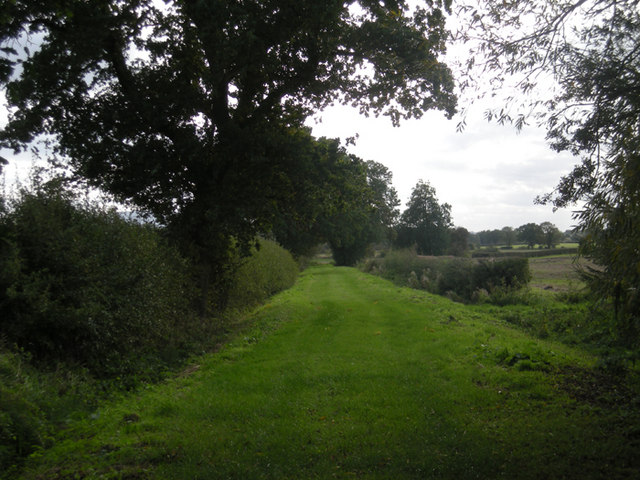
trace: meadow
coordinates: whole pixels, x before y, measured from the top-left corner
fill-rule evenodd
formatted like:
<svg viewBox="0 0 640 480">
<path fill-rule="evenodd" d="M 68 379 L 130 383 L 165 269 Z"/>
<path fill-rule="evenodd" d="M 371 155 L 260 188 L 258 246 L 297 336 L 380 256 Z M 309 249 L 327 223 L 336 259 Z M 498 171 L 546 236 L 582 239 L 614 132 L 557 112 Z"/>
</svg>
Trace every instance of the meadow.
<svg viewBox="0 0 640 480">
<path fill-rule="evenodd" d="M 293 288 L 277 295 L 242 321 L 248 326 L 216 354 L 199 357 L 180 376 L 105 405 L 88 417 L 72 421 L 51 447 L 32 454 L 18 479 L 116 479 L 259 479 L 342 478 L 401 479 L 415 478 L 624 479 L 640 476 L 639 381 L 635 369 L 617 376 L 596 368 L 597 359 L 586 349 L 528 334 L 482 305 L 466 305 L 422 291 L 399 287 L 386 280 L 351 269 L 323 265 L 307 268 Z"/>
<path fill-rule="evenodd" d="M 592 265 L 584 259 L 579 260 L 573 255 L 565 254 L 563 255 L 554 255 L 529 259 L 529 265 L 532 276 L 530 287 L 549 291 L 564 292 L 571 290 L 579 290 L 584 287 L 584 283 L 581 279 L 577 269 L 586 265 Z"/>
</svg>

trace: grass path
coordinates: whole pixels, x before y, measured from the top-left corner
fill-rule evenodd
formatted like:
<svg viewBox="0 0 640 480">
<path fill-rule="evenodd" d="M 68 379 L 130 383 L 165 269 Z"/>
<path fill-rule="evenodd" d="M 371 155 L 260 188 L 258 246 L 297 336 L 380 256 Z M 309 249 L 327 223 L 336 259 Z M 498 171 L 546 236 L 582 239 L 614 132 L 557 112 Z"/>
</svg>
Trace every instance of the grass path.
<svg viewBox="0 0 640 480">
<path fill-rule="evenodd" d="M 308 269 L 294 288 L 281 294 L 254 314 L 255 326 L 218 354 L 203 357 L 190 373 L 101 409 L 99 417 L 78 422 L 55 446 L 30 460 L 24 478 L 241 479 L 370 478 L 374 479 L 471 478 L 629 478 L 640 471 L 629 424 L 618 422 L 622 414 L 571 397 L 564 387 L 567 371 L 580 372 L 592 361 L 585 355 L 563 346 L 532 339 L 471 308 L 422 292 L 399 288 L 379 278 L 350 269 L 325 266 Z"/>
</svg>

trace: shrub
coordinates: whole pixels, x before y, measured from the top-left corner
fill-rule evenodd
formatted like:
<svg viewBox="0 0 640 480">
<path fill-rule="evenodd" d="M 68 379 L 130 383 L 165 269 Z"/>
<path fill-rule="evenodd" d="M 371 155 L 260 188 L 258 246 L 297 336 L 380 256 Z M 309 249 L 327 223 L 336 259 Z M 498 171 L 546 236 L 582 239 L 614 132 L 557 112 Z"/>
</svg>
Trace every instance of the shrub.
<svg viewBox="0 0 640 480">
<path fill-rule="evenodd" d="M 251 256 L 241 261 L 233 276 L 227 304 L 229 308 L 245 308 L 254 306 L 264 301 L 270 296 L 293 285 L 299 273 L 299 266 L 290 253 L 273 241 L 261 239 L 258 248 L 254 250 Z"/>
<path fill-rule="evenodd" d="M 188 271 L 186 262 L 165 242 L 154 227 L 141 225 L 123 219 L 117 212 L 94 205 L 78 206 L 71 195 L 54 183 L 39 187 L 33 192 L 22 191 L 17 200 L 0 217 L 0 329 L 10 343 L 14 343 L 32 354 L 37 361 L 55 363 L 61 360 L 86 366 L 97 376 L 106 377 L 136 372 L 150 364 L 163 363 L 161 357 L 177 345 L 182 324 L 188 317 Z"/>
<path fill-rule="evenodd" d="M 513 292 L 528 284 L 531 277 L 528 265 L 528 259 L 524 258 L 495 259 L 478 261 L 466 258 L 448 257 L 420 257 L 412 250 L 390 251 L 384 258 L 369 259 L 361 264 L 360 268 L 364 271 L 378 274 L 398 284 L 423 289 L 436 294 L 445 295 L 458 301 L 477 302 L 484 300 L 511 303 L 515 297 Z"/>
<path fill-rule="evenodd" d="M 473 279 L 472 281 L 474 289 L 481 288 L 490 291 L 496 287 L 509 288 L 519 288 L 525 285 L 530 281 L 531 277 L 527 258 L 508 258 L 499 260 L 481 260 L 476 263 L 472 270 Z"/>
<path fill-rule="evenodd" d="M 458 258 L 452 259 L 443 258 L 435 262 L 435 268 L 431 270 L 438 272 L 437 291 L 433 293 L 444 294 L 448 292 L 456 293 L 455 297 L 449 294 L 449 298 L 459 298 L 468 301 L 470 300 L 474 289 L 471 272 L 473 271 L 474 265 L 471 260 Z"/>
<path fill-rule="evenodd" d="M 401 284 L 405 284 L 404 282 L 409 276 L 411 271 L 422 271 L 426 266 L 415 253 L 415 250 L 405 249 L 400 250 L 392 250 L 382 258 L 377 259 L 369 265 L 377 265 L 379 270 L 383 272 L 384 277 Z"/>
</svg>

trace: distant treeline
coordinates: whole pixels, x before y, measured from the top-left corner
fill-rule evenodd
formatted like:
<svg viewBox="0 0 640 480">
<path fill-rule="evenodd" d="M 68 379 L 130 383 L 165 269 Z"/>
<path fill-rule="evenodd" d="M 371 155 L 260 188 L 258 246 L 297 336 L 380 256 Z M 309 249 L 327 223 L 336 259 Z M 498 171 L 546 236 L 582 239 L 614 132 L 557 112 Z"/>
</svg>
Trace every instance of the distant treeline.
<svg viewBox="0 0 640 480">
<path fill-rule="evenodd" d="M 578 243 L 582 237 L 581 233 L 574 230 L 568 230 L 561 232 L 555 225 L 550 222 L 543 222 L 540 224 L 530 223 L 524 224 L 516 228 L 506 226 L 500 229 L 484 230 L 477 232 L 471 232 L 469 235 L 469 244 L 476 246 L 505 246 L 510 247 L 518 244 L 523 245 L 532 245 L 539 244 L 551 248 L 560 243 Z"/>
<path fill-rule="evenodd" d="M 528 258 L 566 254 L 578 254 L 578 247 L 561 247 L 559 248 L 531 250 L 515 249 L 490 249 L 476 250 L 471 252 L 472 258 L 487 258 L 492 257 L 496 258 L 503 257 L 524 257 Z"/>
</svg>

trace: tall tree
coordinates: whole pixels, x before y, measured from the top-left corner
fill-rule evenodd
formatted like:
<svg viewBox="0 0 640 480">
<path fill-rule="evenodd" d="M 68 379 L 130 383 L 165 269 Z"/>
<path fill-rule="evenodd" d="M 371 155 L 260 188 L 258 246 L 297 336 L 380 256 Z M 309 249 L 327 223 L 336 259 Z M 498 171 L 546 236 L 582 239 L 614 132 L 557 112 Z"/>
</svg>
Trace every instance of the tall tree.
<svg viewBox="0 0 640 480">
<path fill-rule="evenodd" d="M 458 256 L 465 256 L 469 249 L 469 234 L 468 230 L 463 227 L 458 227 L 451 230 L 450 235 L 449 249 L 448 250 L 451 255 Z"/>
<path fill-rule="evenodd" d="M 516 231 L 518 239 L 526 244 L 530 248 L 534 248 L 536 244 L 542 243 L 544 240 L 544 234 L 542 229 L 540 225 L 533 223 L 529 223 L 518 227 Z"/>
<path fill-rule="evenodd" d="M 371 204 L 374 213 L 373 220 L 376 227 L 375 240 L 381 242 L 389 242 L 393 241 L 395 234 L 394 228 L 397 223 L 400 212 L 398 208 L 401 202 L 398 197 L 397 192 L 392 183 L 392 172 L 385 166 L 377 162 L 368 160 L 365 166 L 367 182 L 368 186 L 371 191 Z"/>
<path fill-rule="evenodd" d="M 562 234 L 556 226 L 550 222 L 544 222 L 539 225 L 542 233 L 543 242 L 547 248 L 551 249 L 556 245 L 562 240 Z"/>
<path fill-rule="evenodd" d="M 64 0 L 55 2 L 14 0 L 5 2 L 0 20 L 0 77 L 11 111 L 8 125 L 0 133 L 0 146 L 21 150 L 42 134 L 51 142 L 55 153 L 75 174 L 150 212 L 160 222 L 167 225 L 184 248 L 202 267 L 202 284 L 205 291 L 212 277 L 221 277 L 233 245 L 246 252 L 257 232 L 269 229 L 276 205 L 291 198 L 289 171 L 295 167 L 295 146 L 288 129 L 300 126 L 309 113 L 337 101 L 358 107 L 363 113 L 389 116 L 395 125 L 405 118 L 417 118 L 430 109 L 441 109 L 450 117 L 456 108 L 451 71 L 438 59 L 445 49 L 445 15 L 451 0 L 430 1 L 411 11 L 404 0 L 375 1 L 365 0 L 211 0 L 131 0 Z"/>
<path fill-rule="evenodd" d="M 507 247 L 512 247 L 516 239 L 516 233 L 513 228 L 509 226 L 506 226 L 501 229 L 504 240 L 504 242 Z"/>
<path fill-rule="evenodd" d="M 505 87 L 504 80 L 510 78 L 521 94 L 529 95 L 525 101 L 509 102 L 486 115 L 502 121 L 513 121 L 520 127 L 532 115 L 546 126 L 553 149 L 571 152 L 582 159 L 570 173 L 561 178 L 555 192 L 541 197 L 537 200 L 561 208 L 582 200 L 585 206 L 577 212 L 578 229 L 584 234 L 580 252 L 602 266 L 593 271 L 589 282 L 601 299 L 613 298 L 616 305 L 616 323 L 621 339 L 640 347 L 640 252 L 637 247 L 640 242 L 640 85 L 640 2 L 636 0 L 527 0 L 515 2 L 486 0 L 462 5 L 460 12 L 468 19 L 461 31 L 461 37 L 476 39 L 465 83 L 469 85 L 477 75 L 473 63 L 489 74 L 496 91 Z"/>
<path fill-rule="evenodd" d="M 334 187 L 334 197 L 337 201 L 334 205 L 334 210 L 324 218 L 323 227 L 325 237 L 331 248 L 335 263 L 339 265 L 352 266 L 365 255 L 372 243 L 386 240 L 390 236 L 398 214 L 397 207 L 399 203 L 395 189 L 391 185 L 392 174 L 384 165 L 371 161 L 365 162 L 352 155 L 344 157 L 344 167 L 343 181 Z"/>
<path fill-rule="evenodd" d="M 449 243 L 449 231 L 452 226 L 451 213 L 451 207 L 448 203 L 438 204 L 435 188 L 428 183 L 421 180 L 415 185 L 406 209 L 402 214 L 399 222 L 397 244 L 403 247 L 415 246 L 418 254 L 425 255 L 440 255 L 446 251 Z"/>
</svg>

